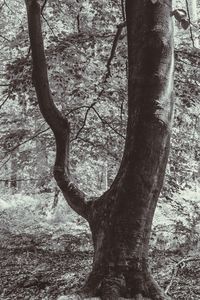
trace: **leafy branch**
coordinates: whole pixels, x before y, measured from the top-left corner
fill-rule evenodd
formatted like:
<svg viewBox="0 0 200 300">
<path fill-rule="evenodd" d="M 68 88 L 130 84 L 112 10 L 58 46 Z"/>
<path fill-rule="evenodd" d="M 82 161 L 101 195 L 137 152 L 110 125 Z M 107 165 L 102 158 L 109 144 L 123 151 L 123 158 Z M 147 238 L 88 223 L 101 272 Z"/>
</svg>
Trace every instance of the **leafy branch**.
<svg viewBox="0 0 200 300">
<path fill-rule="evenodd" d="M 34 139 L 43 133 L 49 130 L 50 129 L 49 127 L 41 131 L 36 132 L 35 134 L 23 141 L 17 144 L 13 147 L 7 151 L 2 160 L 3 161 L 9 154 L 13 152 L 21 146 L 25 144 Z M 5 164 L 4 162 L 3 165 L 0 166 L 0 170 Z"/>
</svg>

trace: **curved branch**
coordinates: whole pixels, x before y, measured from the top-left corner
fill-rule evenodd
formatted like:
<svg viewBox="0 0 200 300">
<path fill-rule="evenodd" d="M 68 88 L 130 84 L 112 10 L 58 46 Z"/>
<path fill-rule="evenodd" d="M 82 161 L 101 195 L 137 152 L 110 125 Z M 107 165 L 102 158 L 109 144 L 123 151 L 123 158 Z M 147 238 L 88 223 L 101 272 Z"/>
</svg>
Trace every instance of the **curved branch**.
<svg viewBox="0 0 200 300">
<path fill-rule="evenodd" d="M 32 51 L 33 69 L 33 80 L 41 113 L 53 132 L 56 140 L 56 156 L 54 170 L 54 176 L 56 181 L 69 205 L 80 215 L 87 219 L 88 212 L 85 194 L 80 191 L 72 182 L 69 170 L 69 147 L 70 125 L 68 121 L 64 115 L 62 115 L 55 105 L 51 93 L 49 85 L 46 60 L 41 25 L 41 8 L 38 0 L 25 0 L 27 9 L 28 23 L 30 42 Z"/>
</svg>

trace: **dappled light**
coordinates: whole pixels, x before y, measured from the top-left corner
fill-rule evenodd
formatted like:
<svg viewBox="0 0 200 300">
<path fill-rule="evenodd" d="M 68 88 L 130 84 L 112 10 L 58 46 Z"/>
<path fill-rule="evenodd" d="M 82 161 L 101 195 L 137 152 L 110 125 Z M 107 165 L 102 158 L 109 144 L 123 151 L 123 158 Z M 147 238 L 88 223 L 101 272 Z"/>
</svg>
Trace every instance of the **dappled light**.
<svg viewBox="0 0 200 300">
<path fill-rule="evenodd" d="M 200 115 L 200 71 L 199 19 L 200 7 L 196 0 L 125 0 L 117 1 L 79 0 L 75 1 L 25 0 L 0 0 L 0 61 L 0 254 L 0 300 L 87 300 L 117 300 L 121 299 L 140 300 L 200 300 Z"/>
</svg>

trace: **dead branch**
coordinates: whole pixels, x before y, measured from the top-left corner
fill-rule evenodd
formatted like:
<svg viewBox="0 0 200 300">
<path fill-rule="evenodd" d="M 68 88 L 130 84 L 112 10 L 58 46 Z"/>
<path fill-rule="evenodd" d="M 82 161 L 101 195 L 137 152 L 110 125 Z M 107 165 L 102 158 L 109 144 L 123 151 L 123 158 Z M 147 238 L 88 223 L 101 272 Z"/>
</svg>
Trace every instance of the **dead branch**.
<svg viewBox="0 0 200 300">
<path fill-rule="evenodd" d="M 187 257 L 189 258 L 184 258 L 182 259 L 178 262 L 177 262 L 172 271 L 172 276 L 170 281 L 165 290 L 165 293 L 168 294 L 171 287 L 177 274 L 180 267 L 184 265 L 186 264 L 184 263 L 195 261 L 200 261 L 200 257 Z"/>
<path fill-rule="evenodd" d="M 107 62 L 106 68 L 107 66 L 107 72 L 105 78 L 105 83 L 110 76 L 111 76 L 111 72 L 110 67 L 111 67 L 111 63 L 115 55 L 116 50 L 118 42 L 122 32 L 122 29 L 126 26 L 126 22 L 124 22 L 118 25 L 117 26 L 117 31 L 114 38 L 111 50 L 110 56 Z"/>
</svg>

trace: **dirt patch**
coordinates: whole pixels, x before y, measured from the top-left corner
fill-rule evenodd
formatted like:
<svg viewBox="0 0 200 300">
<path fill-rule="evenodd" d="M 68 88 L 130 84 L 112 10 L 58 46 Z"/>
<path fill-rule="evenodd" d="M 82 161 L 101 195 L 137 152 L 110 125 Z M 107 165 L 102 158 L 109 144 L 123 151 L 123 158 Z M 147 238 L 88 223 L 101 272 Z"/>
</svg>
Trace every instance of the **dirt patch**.
<svg viewBox="0 0 200 300">
<path fill-rule="evenodd" d="M 55 236 L 51 234 L 41 233 L 37 235 L 22 233 L 24 234 L 14 234 L 7 232 L 1 232 L 0 243 L 0 266 L 1 270 L 0 281 L 0 298 L 3 300 L 20 299 L 27 300 L 33 299 L 35 300 L 44 299 L 52 300 L 63 294 L 74 291 L 82 285 L 84 280 L 89 273 L 92 260 L 92 249 L 89 235 L 83 232 L 81 236 L 75 236 L 64 233 L 58 236 Z"/>
</svg>

